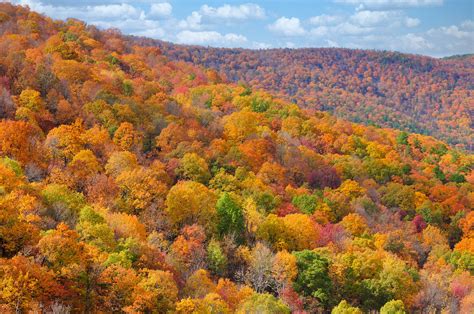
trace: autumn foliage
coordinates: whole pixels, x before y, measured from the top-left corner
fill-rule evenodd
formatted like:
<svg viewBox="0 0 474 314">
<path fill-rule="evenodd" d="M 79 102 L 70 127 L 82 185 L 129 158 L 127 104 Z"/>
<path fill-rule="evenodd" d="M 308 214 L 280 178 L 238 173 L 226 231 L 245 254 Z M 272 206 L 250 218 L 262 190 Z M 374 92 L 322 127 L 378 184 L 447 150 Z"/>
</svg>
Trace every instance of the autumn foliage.
<svg viewBox="0 0 474 314">
<path fill-rule="evenodd" d="M 352 123 L 319 111 L 303 109 L 264 92 L 239 85 L 223 83 L 215 72 L 164 57 L 159 49 L 138 43 L 114 30 L 101 31 L 78 20 L 54 21 L 22 7 L 1 3 L 0 14 L 0 312 L 91 313 L 292 313 L 435 312 L 469 313 L 473 311 L 474 235 L 474 157 L 431 137 Z"/>
<path fill-rule="evenodd" d="M 472 129 L 473 119 L 471 109 L 474 100 L 472 92 L 472 83 L 474 72 L 474 57 L 437 59 L 386 51 L 357 50 L 338 48 L 274 49 L 257 50 L 218 48 L 178 45 L 162 41 L 143 38 L 137 38 L 134 42 L 159 47 L 166 56 L 173 60 L 185 61 L 198 65 L 213 68 L 230 81 L 246 84 L 255 88 L 264 89 L 303 107 L 330 112 L 336 116 L 355 122 L 399 129 L 416 133 L 431 135 L 461 148 L 473 151 L 474 133 Z"/>
</svg>

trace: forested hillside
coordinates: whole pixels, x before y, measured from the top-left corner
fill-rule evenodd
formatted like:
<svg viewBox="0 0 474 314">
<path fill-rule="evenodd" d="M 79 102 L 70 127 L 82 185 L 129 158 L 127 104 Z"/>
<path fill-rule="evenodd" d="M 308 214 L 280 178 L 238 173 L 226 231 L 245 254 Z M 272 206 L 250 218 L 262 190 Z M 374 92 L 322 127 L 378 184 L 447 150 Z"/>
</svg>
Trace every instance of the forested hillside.
<svg viewBox="0 0 474 314">
<path fill-rule="evenodd" d="M 157 48 L 140 46 L 115 31 L 101 31 L 78 20 L 55 21 L 24 8 L 1 3 L 0 10 L 0 313 L 291 313 L 436 312 L 470 313 L 474 311 L 474 172 L 474 156 L 455 149 L 431 137 L 352 123 L 316 110 L 304 109 L 267 93 L 236 84 L 224 84 L 216 71 L 199 68 L 183 62 L 169 61 Z"/>
<path fill-rule="evenodd" d="M 333 48 L 246 50 L 177 45 L 160 41 L 144 39 L 135 39 L 140 43 L 160 47 L 164 55 L 174 60 L 181 60 L 216 69 L 232 82 L 244 82 L 255 88 L 264 89 L 306 108 L 328 111 L 336 116 L 355 122 L 393 128 L 433 136 L 464 149 L 474 150 L 474 93 L 474 57 L 470 55 L 441 59 L 390 52 Z"/>
</svg>

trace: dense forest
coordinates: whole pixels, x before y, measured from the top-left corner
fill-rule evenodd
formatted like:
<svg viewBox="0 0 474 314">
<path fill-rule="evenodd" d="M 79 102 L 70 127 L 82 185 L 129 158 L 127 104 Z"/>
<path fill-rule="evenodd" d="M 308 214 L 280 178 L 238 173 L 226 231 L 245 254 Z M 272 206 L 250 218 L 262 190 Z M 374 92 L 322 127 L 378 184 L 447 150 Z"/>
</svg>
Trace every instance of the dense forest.
<svg viewBox="0 0 474 314">
<path fill-rule="evenodd" d="M 472 313 L 474 309 L 474 155 L 455 149 L 432 137 L 349 122 L 322 111 L 300 107 L 276 96 L 238 84 L 227 84 L 217 72 L 178 61 L 169 61 L 157 47 L 143 46 L 113 30 L 101 31 L 78 20 L 56 21 L 19 6 L 0 3 L 0 313 L 359 313 L 375 311 L 382 313 L 431 312 Z M 459 83 L 467 78 L 459 73 Z M 447 72 L 447 80 L 455 74 Z"/>
<path fill-rule="evenodd" d="M 364 124 L 395 128 L 410 132 L 430 135 L 463 149 L 474 151 L 474 107 L 474 56 L 470 55 L 441 59 L 390 52 L 333 48 L 248 50 L 176 45 L 156 40 L 134 38 L 141 44 L 158 46 L 166 56 L 173 60 L 182 60 L 218 70 L 227 79 L 234 82 L 244 82 L 255 88 L 263 89 L 304 107 L 330 112 L 337 117 Z"/>
</svg>

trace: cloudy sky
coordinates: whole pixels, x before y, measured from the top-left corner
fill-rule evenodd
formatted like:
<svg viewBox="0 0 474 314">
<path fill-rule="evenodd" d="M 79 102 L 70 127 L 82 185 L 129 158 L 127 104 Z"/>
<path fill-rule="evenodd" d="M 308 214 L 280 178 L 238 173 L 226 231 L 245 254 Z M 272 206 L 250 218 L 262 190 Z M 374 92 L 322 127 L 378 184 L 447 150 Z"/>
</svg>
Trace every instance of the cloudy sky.
<svg viewBox="0 0 474 314">
<path fill-rule="evenodd" d="M 474 0 L 287 0 L 237 1 L 165 0 L 161 1 L 119 0 L 81 0 L 77 1 L 57 0 L 13 0 L 17 4 L 28 5 L 32 9 L 58 19 L 74 17 L 103 28 L 119 28 L 123 33 L 150 37 L 178 43 L 222 47 L 266 48 L 285 47 L 295 48 L 302 47 L 337 47 L 383 49 L 437 56 L 470 53 L 474 53 Z"/>
</svg>

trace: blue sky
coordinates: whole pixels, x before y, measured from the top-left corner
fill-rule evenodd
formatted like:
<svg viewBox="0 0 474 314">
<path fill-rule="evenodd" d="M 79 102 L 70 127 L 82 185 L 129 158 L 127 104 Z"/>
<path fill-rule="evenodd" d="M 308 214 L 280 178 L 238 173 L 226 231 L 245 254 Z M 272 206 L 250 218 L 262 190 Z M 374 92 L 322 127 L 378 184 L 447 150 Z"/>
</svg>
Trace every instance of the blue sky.
<svg viewBox="0 0 474 314">
<path fill-rule="evenodd" d="M 94 0 L 73 1 L 59 0 L 15 0 L 14 3 L 26 5 L 35 10 L 55 18 L 62 19 L 74 17 L 103 28 L 119 28 L 123 33 L 150 37 L 178 43 L 222 47 L 241 47 L 258 49 L 284 47 L 296 48 L 303 47 L 339 47 L 393 50 L 439 57 L 456 54 L 474 53 L 474 0 L 321 0 L 265 1 L 167 0 L 160 1 Z"/>
</svg>

